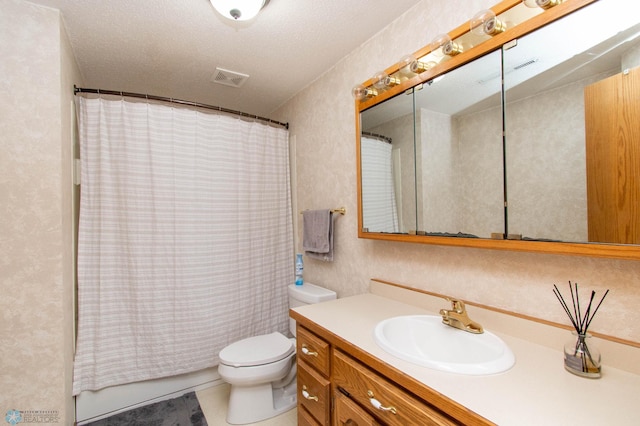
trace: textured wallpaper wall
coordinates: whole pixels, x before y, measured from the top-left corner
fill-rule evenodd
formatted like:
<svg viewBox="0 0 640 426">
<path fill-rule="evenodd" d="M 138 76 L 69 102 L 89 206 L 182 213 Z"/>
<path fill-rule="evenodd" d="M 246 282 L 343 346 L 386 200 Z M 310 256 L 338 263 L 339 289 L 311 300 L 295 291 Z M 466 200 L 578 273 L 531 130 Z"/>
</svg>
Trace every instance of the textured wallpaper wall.
<svg viewBox="0 0 640 426">
<path fill-rule="evenodd" d="M 368 79 L 377 71 L 395 63 L 405 54 L 417 51 L 439 33 L 447 32 L 465 22 L 478 11 L 496 2 L 489 0 L 424 0 L 341 61 L 320 78 L 281 107 L 274 115 L 279 119 L 291 123 L 290 134 L 295 137 L 296 160 L 295 165 L 297 210 L 346 206 L 347 214 L 336 221 L 335 262 L 327 263 L 306 259 L 305 278 L 311 282 L 336 290 L 340 297 L 367 292 L 370 277 L 380 278 L 417 288 L 433 291 L 553 321 L 568 324 L 566 316 L 552 292 L 552 284 L 565 285 L 568 280 L 575 281 L 586 290 L 595 289 L 600 295 L 607 288 L 612 290 L 591 326 L 592 330 L 640 342 L 640 262 L 632 261 L 447 247 L 357 239 L 355 129 L 355 108 L 350 92 L 353 86 Z M 301 251 L 301 235 L 298 230 L 296 246 Z M 296 217 L 299 231 L 301 227 L 300 217 Z"/>
<path fill-rule="evenodd" d="M 71 104 L 73 84 L 68 82 L 76 64 L 69 48 L 58 11 L 41 7 L 19 0 L 0 0 L 0 48 L 2 83 L 0 94 L 0 134 L 2 138 L 3 154 L 0 161 L 0 173 L 2 202 L 0 228 L 3 242 L 0 246 L 2 308 L 0 312 L 0 357 L 2 364 L 0 371 L 0 414 L 3 419 L 10 410 L 20 410 L 23 423 L 71 424 L 73 420 L 73 400 L 69 389 L 73 346 L 72 274 L 73 270 L 71 195 Z"/>
</svg>

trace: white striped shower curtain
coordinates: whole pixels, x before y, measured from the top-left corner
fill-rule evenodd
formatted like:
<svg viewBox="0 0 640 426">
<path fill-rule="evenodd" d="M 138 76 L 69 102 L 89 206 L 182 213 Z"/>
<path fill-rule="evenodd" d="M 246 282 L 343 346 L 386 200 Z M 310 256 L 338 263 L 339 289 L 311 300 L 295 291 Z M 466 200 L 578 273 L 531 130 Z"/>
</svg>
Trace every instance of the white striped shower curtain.
<svg viewBox="0 0 640 426">
<path fill-rule="evenodd" d="M 373 232 L 382 232 L 397 233 L 399 230 L 397 205 L 394 182 L 392 154 L 392 145 L 386 141 L 361 135 L 361 159 L 363 226 Z"/>
<path fill-rule="evenodd" d="M 241 338 L 273 331 L 288 331 L 287 285 L 293 281 L 293 240 L 290 192 L 288 130 L 255 122 L 173 106 L 137 102 L 77 97 L 80 133 L 82 172 L 78 257 L 78 335 L 74 369 L 73 393 L 190 372 L 217 365 L 219 351 L 226 345 Z"/>
</svg>

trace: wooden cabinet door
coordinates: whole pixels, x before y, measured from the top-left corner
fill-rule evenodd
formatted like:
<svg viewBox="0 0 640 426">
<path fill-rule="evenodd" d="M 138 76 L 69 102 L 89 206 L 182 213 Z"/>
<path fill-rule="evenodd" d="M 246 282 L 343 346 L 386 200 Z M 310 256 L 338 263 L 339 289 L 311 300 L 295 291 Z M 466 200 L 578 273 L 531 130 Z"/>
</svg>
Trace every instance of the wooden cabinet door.
<svg viewBox="0 0 640 426">
<path fill-rule="evenodd" d="M 587 176 L 588 231 L 589 242 L 640 244 L 640 124 L 640 67 L 613 76 L 593 84 L 585 88 L 585 120 Z"/>
</svg>

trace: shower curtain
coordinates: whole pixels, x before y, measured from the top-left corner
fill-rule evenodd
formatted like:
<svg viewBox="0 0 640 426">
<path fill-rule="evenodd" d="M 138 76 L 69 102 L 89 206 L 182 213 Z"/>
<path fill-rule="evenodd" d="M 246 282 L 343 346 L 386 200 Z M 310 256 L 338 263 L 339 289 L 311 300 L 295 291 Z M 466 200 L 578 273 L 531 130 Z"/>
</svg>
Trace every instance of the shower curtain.
<svg viewBox="0 0 640 426">
<path fill-rule="evenodd" d="M 288 131 L 265 124 L 173 106 L 137 102 L 77 97 L 82 168 L 78 260 L 78 335 L 74 369 L 73 394 L 109 386 L 191 372 L 219 364 L 218 352 L 226 345 L 241 338 L 274 331 L 288 332 L 287 285 L 293 281 L 293 239 L 290 191 Z"/>
<path fill-rule="evenodd" d="M 373 232 L 399 232 L 397 205 L 393 174 L 392 145 L 382 140 L 361 135 L 361 154 L 363 221 L 363 226 Z"/>
</svg>

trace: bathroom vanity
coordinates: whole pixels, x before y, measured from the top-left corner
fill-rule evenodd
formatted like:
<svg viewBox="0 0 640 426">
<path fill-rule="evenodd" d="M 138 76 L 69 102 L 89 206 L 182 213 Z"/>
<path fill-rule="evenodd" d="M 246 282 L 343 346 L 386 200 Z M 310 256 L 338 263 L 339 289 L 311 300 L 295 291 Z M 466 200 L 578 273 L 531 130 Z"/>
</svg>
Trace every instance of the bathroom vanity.
<svg viewBox="0 0 640 426">
<path fill-rule="evenodd" d="M 600 379 L 588 379 L 576 376 L 563 369 L 563 344 L 571 336 L 569 331 L 560 327 L 497 311 L 467 304 L 469 315 L 503 340 L 515 354 L 515 366 L 503 373 L 479 376 L 443 372 L 413 364 L 389 354 L 376 344 L 373 333 L 376 325 L 385 319 L 406 315 L 437 315 L 438 309 L 447 306 L 448 301 L 435 295 L 372 279 L 370 293 L 292 309 L 289 315 L 297 321 L 298 405 L 298 425 L 492 425 L 566 425 L 637 424 L 640 408 L 636 400 L 640 387 L 639 346 L 597 338 L 603 357 L 603 373 Z"/>
</svg>

